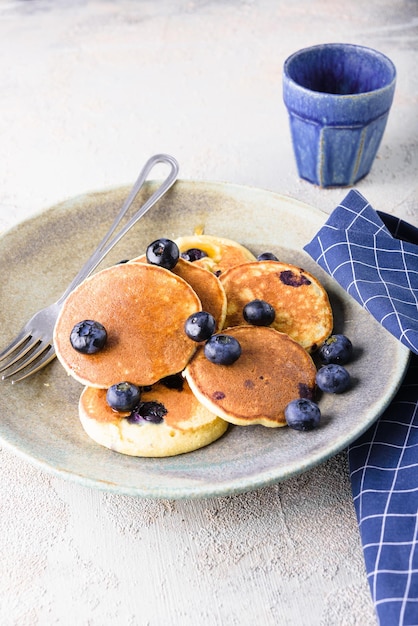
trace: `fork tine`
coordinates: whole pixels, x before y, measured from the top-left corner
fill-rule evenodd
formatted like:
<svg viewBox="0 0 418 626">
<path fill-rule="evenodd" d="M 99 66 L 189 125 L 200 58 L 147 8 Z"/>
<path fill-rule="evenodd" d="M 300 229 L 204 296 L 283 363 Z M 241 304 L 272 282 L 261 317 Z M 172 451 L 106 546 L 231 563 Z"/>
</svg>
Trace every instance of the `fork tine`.
<svg viewBox="0 0 418 626">
<path fill-rule="evenodd" d="M 9 345 L 0 352 L 0 361 L 8 357 L 13 351 L 17 349 L 24 344 L 24 342 L 30 338 L 31 334 L 26 328 L 22 328 L 20 332 Z"/>
<path fill-rule="evenodd" d="M 33 366 L 23 370 L 23 374 L 15 379 L 14 374 L 22 370 L 21 368 L 2 377 L 5 378 L 12 377 L 12 384 L 19 382 L 37 372 L 44 367 L 54 359 L 56 355 L 53 346 L 50 345 L 46 352 L 38 359 L 33 361 Z"/>
<path fill-rule="evenodd" d="M 45 365 L 54 358 L 55 354 L 54 347 L 50 344 L 41 343 L 24 359 L 18 360 L 15 367 L 11 368 L 2 376 L 2 381 L 12 377 L 12 382 L 16 382 L 33 373 Z M 16 374 L 26 369 L 24 368 L 28 368 L 20 378 L 14 378 L 15 374 Z M 33 364 L 33 367 L 29 368 L 27 367 Z"/>
<path fill-rule="evenodd" d="M 40 339 L 32 338 L 29 334 L 29 338 L 26 343 L 22 342 L 20 344 L 20 349 L 18 349 L 18 352 L 9 354 L 10 358 L 0 365 L 0 373 L 4 371 L 20 361 L 29 353 L 40 344 Z"/>
</svg>

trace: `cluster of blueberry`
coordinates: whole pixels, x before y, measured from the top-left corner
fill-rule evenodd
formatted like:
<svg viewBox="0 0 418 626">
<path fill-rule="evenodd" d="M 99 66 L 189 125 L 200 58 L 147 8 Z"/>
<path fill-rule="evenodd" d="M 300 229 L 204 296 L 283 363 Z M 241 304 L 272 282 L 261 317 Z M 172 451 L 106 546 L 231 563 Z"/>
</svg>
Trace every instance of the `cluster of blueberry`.
<svg viewBox="0 0 418 626">
<path fill-rule="evenodd" d="M 145 402 L 141 402 L 141 398 L 142 388 L 129 382 L 120 382 L 109 387 L 106 393 L 106 401 L 113 410 L 120 412 L 131 412 L 127 419 L 132 423 L 150 422 L 156 424 L 162 422 L 167 411 L 163 404 L 153 401 Z"/>
<path fill-rule="evenodd" d="M 216 322 L 213 316 L 209 312 L 201 311 L 189 316 L 185 323 L 185 333 L 191 339 L 197 342 L 205 342 L 204 352 L 207 359 L 216 364 L 230 365 L 236 361 L 241 354 L 241 347 L 238 341 L 233 337 L 222 333 L 214 334 Z"/>
<path fill-rule="evenodd" d="M 318 357 L 323 365 L 318 370 L 316 377 L 316 383 L 319 389 L 326 393 L 341 393 L 347 390 L 350 385 L 350 374 L 344 366 L 352 357 L 353 348 L 352 343 L 349 338 L 341 334 L 335 334 L 330 336 L 318 350 Z M 321 417 L 321 412 L 318 404 L 307 398 L 300 398 L 289 403 L 285 410 L 285 416 L 288 426 L 294 429 L 304 431 L 311 431 L 319 425 Z"/>
<path fill-rule="evenodd" d="M 189 338 L 198 342 L 206 341 L 204 352 L 207 359 L 216 364 L 230 365 L 236 361 L 241 354 L 241 347 L 237 339 L 225 334 L 221 334 L 213 335 L 215 328 L 215 321 L 209 313 L 205 312 L 200 312 L 189 317 L 185 325 L 185 331 Z M 243 313 L 243 317 L 248 324 L 260 326 L 268 326 L 272 324 L 275 318 L 275 312 L 273 307 L 265 301 L 260 299 L 255 299 L 244 306 Z M 278 260 L 272 253 L 264 253 L 258 256 L 258 260 Z M 186 255 L 190 256 L 190 250 Z"/>
<path fill-rule="evenodd" d="M 205 342 L 204 352 L 207 359 L 216 364 L 229 365 L 235 362 L 241 354 L 241 347 L 237 339 L 222 333 L 214 334 L 216 323 L 214 318 L 210 313 L 203 311 L 192 315 L 186 320 L 185 331 L 188 337 L 197 342 Z M 153 242 L 147 247 L 146 256 L 148 262 L 170 270 L 174 268 L 180 256 L 179 248 L 175 242 L 164 237 Z M 274 321 L 275 315 L 273 307 L 263 300 L 254 300 L 246 305 L 243 312 L 245 320 L 250 324 L 268 326 Z M 206 253 L 196 249 L 192 249 L 185 252 L 182 256 L 189 261 L 201 258 Z M 257 260 L 278 259 L 270 253 L 266 253 Z"/>
<path fill-rule="evenodd" d="M 213 363 L 223 365 L 232 365 L 241 356 L 241 346 L 237 339 L 225 333 L 215 333 L 216 322 L 213 316 L 204 310 L 190 316 L 185 323 L 185 332 L 190 339 L 199 343 L 205 342 L 204 351 L 206 358 Z M 328 393 L 343 393 L 350 385 L 350 374 L 344 366 L 351 358 L 353 349 L 350 339 L 343 334 L 334 334 L 327 339 L 318 351 L 318 356 L 322 364 L 316 374 L 316 384 L 321 391 Z M 110 407 L 119 412 L 131 412 L 130 420 L 134 422 L 147 421 L 158 423 L 163 420 L 165 407 L 156 402 L 141 402 L 141 388 L 128 382 L 121 382 L 110 387 L 107 391 L 106 398 Z M 148 262 L 169 270 L 173 269 L 181 256 L 190 261 L 203 257 L 205 253 L 197 249 L 189 250 L 181 255 L 177 244 L 170 239 L 160 238 L 147 246 L 146 257 Z M 91 320 L 85 320 L 75 325 L 71 333 L 70 340 L 74 349 L 86 354 L 94 354 L 103 348 L 107 340 L 106 329 L 98 322 Z M 296 430 L 311 431 L 319 425 L 322 414 L 317 403 L 307 398 L 299 398 L 289 403 L 285 410 L 285 416 L 288 426 Z M 243 310 L 243 317 L 248 324 L 259 326 L 270 326 L 275 318 L 274 308 L 264 300 L 257 299 L 246 304 Z M 277 256 L 267 252 L 258 256 L 257 260 L 277 260 Z"/>
<path fill-rule="evenodd" d="M 204 351 L 206 358 L 213 363 L 224 365 L 231 365 L 241 356 L 241 347 L 239 342 L 236 338 L 226 334 L 220 333 L 214 334 L 216 324 L 215 320 L 211 314 L 205 311 L 201 311 L 191 315 L 185 322 L 185 331 L 188 337 L 197 342 L 205 342 Z M 244 317 L 248 324 L 260 326 L 269 326 L 274 320 L 275 316 L 275 312 L 272 306 L 268 303 L 262 300 L 253 300 L 245 306 L 243 313 Z"/>
</svg>

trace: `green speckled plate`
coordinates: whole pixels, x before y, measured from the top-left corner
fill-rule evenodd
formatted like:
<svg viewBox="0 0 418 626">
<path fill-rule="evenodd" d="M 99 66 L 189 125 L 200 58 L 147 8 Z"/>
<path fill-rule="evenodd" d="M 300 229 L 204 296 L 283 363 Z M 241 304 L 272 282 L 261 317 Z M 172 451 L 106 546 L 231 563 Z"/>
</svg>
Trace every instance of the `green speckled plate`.
<svg viewBox="0 0 418 626">
<path fill-rule="evenodd" d="M 325 214 L 293 199 L 266 191 L 229 184 L 179 181 L 172 189 L 115 248 L 103 265 L 140 255 L 149 242 L 161 236 L 173 238 L 191 233 L 203 224 L 206 233 L 236 239 L 254 252 L 273 251 L 280 258 L 304 267 L 316 275 L 328 290 L 334 311 L 336 331 L 347 333 L 356 348 L 356 357 L 349 367 L 355 385 L 349 392 L 336 396 L 328 395 L 319 399 L 323 417 L 321 428 L 311 433 L 300 433 L 287 428 L 269 429 L 259 426 L 242 428 L 232 426 L 220 440 L 198 451 L 166 459 L 146 459 L 127 457 L 100 447 L 86 436 L 78 420 L 77 403 L 82 387 L 65 374 L 57 360 L 38 374 L 18 384 L 0 383 L 0 437 L 2 443 L 44 470 L 88 486 L 142 497 L 179 499 L 234 494 L 284 480 L 315 466 L 340 451 L 365 431 L 383 411 L 397 391 L 408 362 L 409 352 L 355 302 L 301 250 L 327 219 Z M 0 292 L 0 346 L 6 345 L 32 313 L 53 301 L 60 295 L 106 230 L 128 193 L 129 188 L 119 188 L 74 198 L 44 212 L 10 230 L 0 240 L 0 265 L 2 269 Z M 147 198 L 153 185 L 149 183 L 142 194 Z"/>
</svg>

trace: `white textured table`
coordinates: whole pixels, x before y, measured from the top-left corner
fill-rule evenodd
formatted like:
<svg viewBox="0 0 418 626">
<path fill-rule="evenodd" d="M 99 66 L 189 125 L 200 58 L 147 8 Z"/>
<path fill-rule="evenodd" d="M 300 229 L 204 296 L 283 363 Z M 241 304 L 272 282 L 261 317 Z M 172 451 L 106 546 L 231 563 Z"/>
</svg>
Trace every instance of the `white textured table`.
<svg viewBox="0 0 418 626">
<path fill-rule="evenodd" d="M 345 194 L 344 190 L 320 190 L 297 178 L 286 115 L 281 98 L 281 72 L 284 59 L 297 48 L 326 41 L 342 41 L 374 46 L 390 56 L 398 68 L 398 86 L 386 133 L 371 174 L 357 186 L 375 207 L 418 223 L 417 151 L 418 147 L 418 10 L 416 3 L 385 0 L 352 3 L 302 0 L 233 0 L 224 3 L 187 0 L 134 1 L 76 0 L 4 0 L 0 5 L 0 231 L 57 202 L 80 193 L 133 182 L 141 165 L 153 153 L 168 152 L 180 160 L 180 178 L 228 181 L 282 192 L 329 212 Z M 346 453 L 288 482 L 242 495 L 199 501 L 152 501 L 94 491 L 46 474 L 3 447 L 0 451 L 1 492 L 0 507 L 0 622 L 2 626 L 63 625 L 221 625 L 375 625 L 351 495 Z"/>
</svg>

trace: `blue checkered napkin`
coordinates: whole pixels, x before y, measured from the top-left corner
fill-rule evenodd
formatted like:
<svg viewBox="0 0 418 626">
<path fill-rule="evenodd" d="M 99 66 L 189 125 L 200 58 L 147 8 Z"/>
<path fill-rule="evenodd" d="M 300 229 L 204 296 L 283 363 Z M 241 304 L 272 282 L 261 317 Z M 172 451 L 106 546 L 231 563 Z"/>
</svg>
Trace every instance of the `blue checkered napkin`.
<svg viewBox="0 0 418 626">
<path fill-rule="evenodd" d="M 392 216 L 376 212 L 357 191 L 350 191 L 314 239 L 304 249 L 384 326 L 414 352 L 405 380 L 392 403 L 372 427 L 348 448 L 352 489 L 370 588 L 380 626 L 418 625 L 418 307 L 418 229 Z"/>
<path fill-rule="evenodd" d="M 415 353 L 418 353 L 418 229 L 397 218 L 375 211 L 358 191 L 352 190 L 332 213 L 323 227 L 305 249 L 343 288 L 363 306 L 390 332 Z"/>
<path fill-rule="evenodd" d="M 413 355 L 406 377 L 395 399 L 378 421 L 359 439 L 348 448 L 352 489 L 371 593 L 381 626 L 418 625 L 418 381 L 418 356 Z"/>
</svg>

